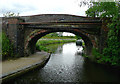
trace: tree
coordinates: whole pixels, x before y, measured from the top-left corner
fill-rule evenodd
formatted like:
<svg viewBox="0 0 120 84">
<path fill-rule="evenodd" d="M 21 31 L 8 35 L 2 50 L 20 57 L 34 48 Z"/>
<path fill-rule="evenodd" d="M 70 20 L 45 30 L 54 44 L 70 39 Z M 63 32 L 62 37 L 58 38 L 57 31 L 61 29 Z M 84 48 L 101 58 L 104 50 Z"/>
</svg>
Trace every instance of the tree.
<svg viewBox="0 0 120 84">
<path fill-rule="evenodd" d="M 6 13 L 2 15 L 5 17 L 15 17 L 19 16 L 19 13 L 16 14 L 12 12 L 6 12 Z"/>
<path fill-rule="evenodd" d="M 58 37 L 58 33 L 57 32 L 49 34 L 52 36 L 50 37 Z"/>
<path fill-rule="evenodd" d="M 63 32 L 57 32 L 58 36 L 63 36 Z"/>
<path fill-rule="evenodd" d="M 118 13 L 118 7 L 116 6 L 116 2 L 93 2 L 93 6 L 89 8 L 86 12 L 87 16 L 92 17 L 113 17 L 117 15 Z"/>
<path fill-rule="evenodd" d="M 107 24 L 109 25 L 107 25 L 109 29 L 107 43 L 107 47 L 103 49 L 103 52 L 101 56 L 98 61 L 101 62 L 108 63 L 112 65 L 119 65 L 120 67 L 120 55 L 119 57 L 120 53 L 120 12 L 119 14 L 120 8 L 120 3 L 118 2 L 89 2 L 92 4 L 88 10 L 86 12 L 87 16 L 90 17 L 99 17 L 104 18 L 109 17 L 111 21 L 112 22 Z M 87 5 L 89 5 L 88 3 Z"/>
</svg>

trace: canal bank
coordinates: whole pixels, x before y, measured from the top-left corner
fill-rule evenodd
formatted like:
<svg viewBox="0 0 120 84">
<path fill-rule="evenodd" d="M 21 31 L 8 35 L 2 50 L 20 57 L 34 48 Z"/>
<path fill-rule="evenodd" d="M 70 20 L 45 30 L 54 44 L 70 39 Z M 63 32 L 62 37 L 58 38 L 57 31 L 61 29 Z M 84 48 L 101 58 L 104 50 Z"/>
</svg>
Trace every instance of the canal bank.
<svg viewBox="0 0 120 84">
<path fill-rule="evenodd" d="M 44 50 L 42 51 L 50 52 L 54 52 L 50 50 L 52 49 L 50 49 L 46 47 L 52 44 L 59 44 L 64 43 L 62 44 L 67 43 L 75 42 L 77 40 L 75 39 L 39 39 L 36 44 L 36 49 L 39 51 Z"/>
<path fill-rule="evenodd" d="M 0 80 L 2 78 L 2 83 L 4 83 L 10 80 L 10 79 L 14 79 L 14 78 L 23 74 L 36 68 L 40 68 L 46 64 L 50 57 L 50 53 L 49 53 L 42 51 L 41 52 L 37 52 L 34 54 L 28 57 L 23 57 L 15 60 L 11 60 L 3 61 L 2 64 L 2 76 L 1 75 Z"/>
</svg>

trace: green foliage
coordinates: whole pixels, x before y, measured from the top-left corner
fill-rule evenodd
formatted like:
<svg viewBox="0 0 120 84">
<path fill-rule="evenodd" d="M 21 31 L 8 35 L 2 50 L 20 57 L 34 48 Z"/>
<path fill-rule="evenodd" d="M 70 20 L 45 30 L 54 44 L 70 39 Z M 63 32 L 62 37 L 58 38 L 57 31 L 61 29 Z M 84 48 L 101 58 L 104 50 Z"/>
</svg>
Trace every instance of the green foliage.
<svg viewBox="0 0 120 84">
<path fill-rule="evenodd" d="M 77 40 L 37 40 L 39 41 L 35 44 L 38 45 L 46 45 L 50 44 L 59 43 L 71 42 L 75 42 Z"/>
<path fill-rule="evenodd" d="M 48 39 L 71 39 L 71 38 L 75 39 L 75 36 L 62 36 L 54 35 L 51 33 L 49 34 L 45 35 L 47 36 L 42 37 L 43 39 L 47 38 Z"/>
<path fill-rule="evenodd" d="M 37 50 L 41 50 L 39 51 L 43 50 L 48 52 L 50 50 L 45 47 L 44 46 L 46 45 L 58 43 L 62 43 L 71 42 L 75 42 L 77 40 L 51 40 L 47 39 L 49 40 L 39 40 L 37 41 L 36 46 Z"/>
<path fill-rule="evenodd" d="M 106 61 L 110 63 L 113 65 L 120 65 L 120 42 L 119 38 L 120 28 L 120 23 L 114 22 L 111 24 L 107 26 L 111 29 L 110 30 L 108 34 L 107 46 L 103 51 L 104 56 L 108 57 L 106 58 L 110 60 Z"/>
<path fill-rule="evenodd" d="M 120 21 L 119 17 L 120 19 L 118 12 L 119 7 L 117 2 L 94 2 L 92 7 L 89 8 L 86 12 L 87 16 L 94 17 L 100 17 L 104 18 L 105 17 L 109 17 L 111 21 L 112 22 L 107 24 L 109 25 L 107 25 L 109 29 L 108 35 L 107 44 L 106 48 L 103 49 L 103 53 L 101 55 L 98 51 L 94 50 L 93 51 L 93 55 L 95 55 L 97 60 L 98 60 L 99 63 L 107 63 L 111 65 L 115 65 L 120 66 L 120 23 L 119 19 Z"/>
<path fill-rule="evenodd" d="M 53 36 L 56 37 L 59 35 L 56 33 L 50 33 L 50 36 L 53 37 Z"/>
<path fill-rule="evenodd" d="M 5 17 L 15 17 L 19 16 L 19 13 L 16 14 L 12 12 L 6 12 L 6 13 L 2 15 Z"/>
<path fill-rule="evenodd" d="M 42 45 L 36 45 L 36 49 L 40 51 L 42 50 L 48 52 L 49 52 L 49 49 L 48 49 Z"/>
<path fill-rule="evenodd" d="M 82 56 L 86 58 L 89 58 L 89 56 L 87 56 L 87 55 L 83 53 Z"/>
<path fill-rule="evenodd" d="M 46 48 L 50 50 L 48 51 L 54 53 L 58 47 L 62 47 L 64 43 L 57 43 L 53 44 L 45 45 Z M 60 49 L 59 51 L 61 52 L 63 50 Z"/>
<path fill-rule="evenodd" d="M 106 48 L 104 49 L 104 53 L 102 54 L 100 54 L 98 50 L 94 48 L 93 47 L 92 54 L 94 56 L 94 60 L 98 62 L 99 63 L 101 63 L 111 65 L 118 65 L 118 67 L 120 63 L 119 62 L 120 58 L 119 57 L 120 56 L 115 54 L 117 54 L 117 51 L 115 50 L 112 51 L 111 50 Z M 113 53 L 113 51 L 114 51 L 114 54 L 114 55 L 110 53 Z M 108 53 L 109 51 L 109 55 Z M 117 57 L 115 56 L 119 56 Z"/>
<path fill-rule="evenodd" d="M 81 37 L 76 35 L 75 37 L 78 41 L 78 39 L 83 39 Z"/>
<path fill-rule="evenodd" d="M 102 54 L 99 53 L 98 49 L 94 48 L 92 50 L 92 54 L 96 60 L 99 60 L 102 55 Z"/>
<path fill-rule="evenodd" d="M 55 33 L 52 33 L 48 34 L 45 36 L 43 37 L 59 37 L 59 35 L 56 31 Z"/>
<path fill-rule="evenodd" d="M 89 8 L 86 12 L 87 16 L 92 17 L 114 17 L 118 12 L 118 7 L 117 7 L 115 2 L 93 2 L 93 6 Z"/>
<path fill-rule="evenodd" d="M 3 60 L 13 57 L 13 47 L 10 42 L 5 33 L 3 31 L 0 37 L 0 40 L 2 40 L 2 58 Z"/>
</svg>

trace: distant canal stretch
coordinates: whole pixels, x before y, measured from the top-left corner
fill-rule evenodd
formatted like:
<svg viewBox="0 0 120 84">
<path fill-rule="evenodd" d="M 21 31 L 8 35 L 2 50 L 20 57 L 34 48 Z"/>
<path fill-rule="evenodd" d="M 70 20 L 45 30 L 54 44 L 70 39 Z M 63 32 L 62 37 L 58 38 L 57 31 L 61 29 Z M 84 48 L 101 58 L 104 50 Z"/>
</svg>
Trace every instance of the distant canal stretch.
<svg viewBox="0 0 120 84">
<path fill-rule="evenodd" d="M 96 64 L 84 59 L 82 56 L 77 54 L 78 45 L 77 47 L 75 43 L 68 43 L 64 44 L 53 44 L 48 46 L 49 48 L 52 47 L 50 48 L 56 51 L 51 55 L 50 61 L 49 59 L 48 63 L 41 69 L 38 69 L 25 74 L 20 77 L 17 78 L 10 82 L 10 84 L 40 84 L 40 82 L 120 82 L 120 72 L 117 70 L 112 69 L 108 67 L 102 66 L 98 64 Z"/>
</svg>

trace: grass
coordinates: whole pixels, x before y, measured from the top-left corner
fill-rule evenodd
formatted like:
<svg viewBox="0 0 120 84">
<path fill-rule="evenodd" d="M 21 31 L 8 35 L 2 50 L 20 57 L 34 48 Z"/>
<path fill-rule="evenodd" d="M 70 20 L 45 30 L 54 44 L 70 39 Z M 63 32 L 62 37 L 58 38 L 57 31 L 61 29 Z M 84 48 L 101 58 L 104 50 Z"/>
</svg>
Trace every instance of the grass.
<svg viewBox="0 0 120 84">
<path fill-rule="evenodd" d="M 58 43 L 62 43 L 75 42 L 77 40 L 69 40 L 65 39 L 67 40 L 38 40 L 38 42 L 36 44 L 36 49 L 40 51 L 43 50 L 47 52 L 51 52 L 52 51 L 48 51 L 50 50 L 44 46 L 46 45 Z"/>
</svg>

